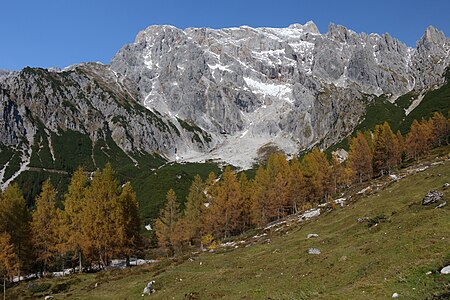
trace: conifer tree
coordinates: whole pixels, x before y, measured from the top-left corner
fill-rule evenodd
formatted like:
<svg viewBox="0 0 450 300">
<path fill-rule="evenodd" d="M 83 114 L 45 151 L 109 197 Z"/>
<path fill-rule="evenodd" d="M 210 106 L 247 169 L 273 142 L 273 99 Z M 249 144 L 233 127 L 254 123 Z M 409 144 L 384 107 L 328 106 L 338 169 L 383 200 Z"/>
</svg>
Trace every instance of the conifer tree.
<svg viewBox="0 0 450 300">
<path fill-rule="evenodd" d="M 285 216 L 291 208 L 290 195 L 291 188 L 290 188 L 292 176 L 289 164 L 284 154 L 280 152 L 270 154 L 266 169 L 268 176 L 272 179 L 267 187 L 268 189 L 270 203 L 269 208 L 271 217 L 279 218 Z"/>
<path fill-rule="evenodd" d="M 158 244 L 161 250 L 168 255 L 174 254 L 173 236 L 176 228 L 176 224 L 179 220 L 180 216 L 179 206 L 176 199 L 176 195 L 172 188 L 168 192 L 166 197 L 167 201 L 165 207 L 161 210 L 158 218 L 155 223 L 155 227 L 156 233 L 158 240 Z"/>
<path fill-rule="evenodd" d="M 68 191 L 64 198 L 64 213 L 66 220 L 67 243 L 68 248 L 72 249 L 78 259 L 78 264 L 79 272 L 82 272 L 82 254 L 81 250 L 84 238 L 82 230 L 82 214 L 85 203 L 85 195 L 88 185 L 88 179 L 83 168 L 80 168 L 74 172 L 69 185 Z"/>
<path fill-rule="evenodd" d="M 112 166 L 108 163 L 102 171 L 96 171 L 89 187 L 85 193 L 84 207 L 82 213 L 82 219 L 81 223 L 83 237 L 82 244 L 82 253 L 92 261 L 97 259 L 102 267 L 107 267 L 114 252 L 118 241 L 115 224 L 112 218 L 112 214 L 116 208 L 119 188 Z"/>
<path fill-rule="evenodd" d="M 344 165 L 339 161 L 335 155 L 332 155 L 331 165 L 332 173 L 332 179 L 333 193 L 335 194 L 339 192 L 343 187 L 349 184 L 350 184 L 348 174 L 346 169 Z"/>
<path fill-rule="evenodd" d="M 439 112 L 434 112 L 433 115 L 430 120 L 431 125 L 434 138 L 434 144 L 438 146 L 446 145 L 448 143 L 448 139 L 450 132 L 450 127 L 448 122 L 446 118 Z"/>
<path fill-rule="evenodd" d="M 244 230 L 248 229 L 251 225 L 252 223 L 252 196 L 254 193 L 253 185 L 252 181 L 249 180 L 244 172 L 242 172 L 239 177 L 239 182 L 241 190 L 242 195 L 243 215 L 243 219 L 244 225 L 243 223 Z"/>
<path fill-rule="evenodd" d="M 32 247 L 30 239 L 31 234 L 31 230 L 30 226 L 31 216 L 26 206 L 25 200 L 18 185 L 16 183 L 8 186 L 2 194 L 0 191 L 0 232 L 7 232 L 10 236 L 11 242 L 14 246 L 14 250 L 18 258 L 18 272 L 20 277 L 20 270 L 28 270 L 32 260 Z"/>
<path fill-rule="evenodd" d="M 114 207 L 114 212 L 112 215 L 112 221 L 115 225 L 116 238 L 115 251 L 116 254 L 125 256 L 128 264 L 130 255 L 132 255 L 141 245 L 140 226 L 139 205 L 134 191 L 129 181 L 123 187 L 120 195 L 116 199 L 116 203 Z"/>
<path fill-rule="evenodd" d="M 207 202 L 206 191 L 206 185 L 203 181 L 199 175 L 196 175 L 189 190 L 189 193 L 186 199 L 185 209 L 184 213 L 184 217 L 186 220 L 186 230 L 188 234 L 190 240 L 197 244 L 201 244 L 201 238 L 204 233 L 204 217 L 205 203 Z"/>
<path fill-rule="evenodd" d="M 409 133 L 407 134 L 406 141 L 406 150 L 410 158 L 417 160 L 422 156 L 429 152 L 432 141 L 432 130 L 426 120 L 422 119 L 420 123 L 416 120 L 412 122 Z"/>
<path fill-rule="evenodd" d="M 306 192 L 305 180 L 302 172 L 300 168 L 300 164 L 297 158 L 293 158 L 290 165 L 291 171 L 291 187 L 290 194 L 292 209 L 292 213 L 297 213 L 299 209 L 302 209 L 305 204 Z"/>
<path fill-rule="evenodd" d="M 348 158 L 348 164 L 356 178 L 358 182 L 362 182 L 368 180 L 372 177 L 372 154 L 368 144 L 362 133 L 358 132 L 356 136 L 351 140 Z"/>
<path fill-rule="evenodd" d="M 406 156 L 405 147 L 405 140 L 403 136 L 400 131 L 399 129 L 396 133 L 397 144 L 397 148 L 398 147 L 396 151 L 397 157 L 397 165 L 401 165 L 402 161 L 404 160 Z"/>
<path fill-rule="evenodd" d="M 11 236 L 5 232 L 1 232 L 0 235 L 0 275 L 3 279 L 3 298 L 6 299 L 6 280 L 13 277 L 16 272 L 17 268 L 19 268 L 19 259 L 17 255 L 13 245 L 11 241 Z"/>
<path fill-rule="evenodd" d="M 268 173 L 264 167 L 260 165 L 257 171 L 253 182 L 253 186 L 254 192 L 252 198 L 252 217 L 253 223 L 258 226 L 262 226 L 267 224 L 273 213 L 269 211 L 270 202 L 269 187 L 271 179 Z"/>
<path fill-rule="evenodd" d="M 213 200 L 208 210 L 213 233 L 216 238 L 228 237 L 234 234 L 241 232 L 243 227 L 243 211 L 242 196 L 239 182 L 237 181 L 236 176 L 233 172 L 230 167 L 227 167 L 222 175 L 222 179 L 214 187 L 214 193 Z"/>
<path fill-rule="evenodd" d="M 375 173 L 383 175 L 391 172 L 392 168 L 397 166 L 398 160 L 398 142 L 397 138 L 393 133 L 388 123 L 384 121 L 384 124 L 380 125 L 376 125 L 374 135 L 373 141 L 374 145 L 373 154 L 373 168 Z"/>
<path fill-rule="evenodd" d="M 331 168 L 325 154 L 316 147 L 314 147 L 312 151 L 307 154 L 303 159 L 301 163 L 301 169 L 304 176 L 307 189 L 307 201 L 311 204 L 318 204 L 321 199 L 326 199 L 330 194 L 332 190 L 331 177 Z"/>
<path fill-rule="evenodd" d="M 35 252 L 37 261 L 42 263 L 44 272 L 46 272 L 47 268 L 57 252 L 57 224 L 56 191 L 49 180 L 46 180 L 42 187 L 42 191 L 35 201 L 35 210 L 32 215 L 31 227 L 33 248 Z"/>
</svg>

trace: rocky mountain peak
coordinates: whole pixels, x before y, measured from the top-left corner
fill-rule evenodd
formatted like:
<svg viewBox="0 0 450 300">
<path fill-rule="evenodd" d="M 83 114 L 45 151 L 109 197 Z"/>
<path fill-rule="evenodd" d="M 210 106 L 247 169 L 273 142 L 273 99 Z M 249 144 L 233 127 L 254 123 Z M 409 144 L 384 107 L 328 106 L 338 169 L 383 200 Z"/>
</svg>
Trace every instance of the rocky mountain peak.
<svg viewBox="0 0 450 300">
<path fill-rule="evenodd" d="M 47 130 L 54 131 L 64 128 L 88 134 L 93 141 L 109 136 L 126 152 L 157 152 L 169 158 L 190 161 L 218 159 L 243 167 L 249 167 L 264 149 L 280 149 L 290 155 L 319 142 L 325 147 L 339 140 L 351 132 L 364 116 L 367 96 L 386 94 L 393 99 L 414 90 L 419 91 L 444 84 L 443 73 L 449 64 L 449 41 L 442 32 L 429 27 L 415 50 L 387 34 L 359 34 L 341 25 L 330 24 L 327 33 L 321 34 L 313 21 L 303 24 L 293 24 L 286 28 L 253 28 L 246 26 L 219 29 L 203 28 L 188 28 L 184 30 L 168 25 L 151 26 L 139 32 L 134 42 L 121 48 L 108 65 L 91 64 L 76 66 L 66 70 L 49 72 L 28 70 L 25 75 L 0 76 L 0 98 L 5 99 L 0 109 L 8 119 L 2 121 L 8 131 L 0 136 L 0 142 L 12 144 L 23 136 L 25 124 L 30 132 L 37 132 L 37 127 L 27 115 L 27 111 L 41 119 Z M 54 110 L 44 109 L 45 103 L 51 104 Z M 90 118 L 80 119 L 82 114 L 88 114 Z"/>
<path fill-rule="evenodd" d="M 316 34 L 320 34 L 320 32 L 318 28 L 314 22 L 310 20 L 311 21 L 306 22 L 304 25 L 296 23 L 288 26 L 289 29 L 299 29 L 309 33 Z"/>
</svg>

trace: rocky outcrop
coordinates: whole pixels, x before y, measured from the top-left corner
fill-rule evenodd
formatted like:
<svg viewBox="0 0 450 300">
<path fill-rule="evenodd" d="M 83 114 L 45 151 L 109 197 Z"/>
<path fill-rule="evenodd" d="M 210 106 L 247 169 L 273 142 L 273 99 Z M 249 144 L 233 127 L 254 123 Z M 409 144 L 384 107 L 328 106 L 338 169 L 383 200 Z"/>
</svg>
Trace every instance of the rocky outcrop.
<svg viewBox="0 0 450 300">
<path fill-rule="evenodd" d="M 450 42 L 442 32 L 430 26 L 415 48 L 410 48 L 388 34 L 358 34 L 342 26 L 331 24 L 326 34 L 321 34 L 313 21 L 303 25 L 295 23 L 287 28 L 251 28 L 246 26 L 225 29 L 191 28 L 183 30 L 170 26 L 151 26 L 139 33 L 133 43 L 125 46 L 114 56 L 109 65 L 91 64 L 76 65 L 62 70 L 26 69 L 20 72 L 0 72 L 1 121 L 0 142 L 5 145 L 14 145 L 23 141 L 30 142 L 41 123 L 46 130 L 53 132 L 70 129 L 88 135 L 94 141 L 110 136 L 126 152 L 157 152 L 169 158 L 196 161 L 208 159 L 222 159 L 239 166 L 250 167 L 261 148 L 274 147 L 291 154 L 318 143 L 325 147 L 331 145 L 351 132 L 364 116 L 366 104 L 376 95 L 387 94 L 391 100 L 413 90 L 431 89 L 444 83 L 443 75 L 449 63 Z"/>
<path fill-rule="evenodd" d="M 427 205 L 438 202 L 444 197 L 443 193 L 442 193 L 438 191 L 435 190 L 428 192 L 422 200 L 422 205 Z"/>
</svg>

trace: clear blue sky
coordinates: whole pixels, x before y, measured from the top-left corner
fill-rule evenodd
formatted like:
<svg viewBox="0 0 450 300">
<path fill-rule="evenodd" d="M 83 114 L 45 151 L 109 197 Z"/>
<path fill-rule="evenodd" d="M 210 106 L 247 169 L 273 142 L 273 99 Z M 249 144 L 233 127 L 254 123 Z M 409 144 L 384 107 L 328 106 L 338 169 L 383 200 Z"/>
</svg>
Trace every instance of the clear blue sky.
<svg viewBox="0 0 450 300">
<path fill-rule="evenodd" d="M 0 0 L 0 69 L 18 70 L 26 66 L 40 67 L 63 66 L 86 61 L 100 61 L 106 64 L 124 44 L 132 42 L 138 31 L 155 24 L 170 24 L 180 28 L 193 27 L 207 27 L 216 28 L 246 25 L 257 27 L 285 27 L 292 23 L 303 23 L 312 19 L 323 34 L 330 22 L 344 25 L 357 32 L 388 33 L 411 46 L 420 38 L 428 25 L 432 25 L 450 35 L 450 0 L 377 0 L 373 1 L 359 0 L 332 0 L 328 1 L 312 0 L 253 0 L 249 1 L 241 0 L 216 1 L 212 0 L 122 0 Z"/>
</svg>

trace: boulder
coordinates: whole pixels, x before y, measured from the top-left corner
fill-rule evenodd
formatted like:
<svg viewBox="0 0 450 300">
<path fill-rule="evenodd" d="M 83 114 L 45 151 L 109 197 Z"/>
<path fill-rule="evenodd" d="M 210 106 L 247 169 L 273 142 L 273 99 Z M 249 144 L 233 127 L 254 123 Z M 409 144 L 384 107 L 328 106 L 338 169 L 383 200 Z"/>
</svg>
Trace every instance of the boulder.
<svg viewBox="0 0 450 300">
<path fill-rule="evenodd" d="M 450 265 L 447 265 L 447 266 L 441 269 L 440 273 L 443 274 L 450 274 Z"/>
<path fill-rule="evenodd" d="M 313 233 L 309 234 L 307 236 L 308 240 L 310 238 L 317 237 L 320 235 Z"/>
<path fill-rule="evenodd" d="M 440 192 L 435 190 L 432 190 L 426 194 L 422 201 L 422 205 L 427 205 L 438 202 L 439 201 L 444 197 L 443 193 Z"/>
<path fill-rule="evenodd" d="M 308 254 L 319 255 L 321 252 L 319 249 L 315 248 L 309 248 L 308 250 Z"/>
<path fill-rule="evenodd" d="M 149 295 L 155 292 L 155 288 L 154 290 L 153 285 L 155 282 L 156 281 L 150 281 L 144 289 L 142 295 L 142 296 Z"/>
<path fill-rule="evenodd" d="M 447 203 L 445 200 L 444 202 L 440 204 L 437 206 L 436 205 L 436 209 L 438 209 L 444 207 Z"/>
<path fill-rule="evenodd" d="M 399 294 L 395 292 L 394 294 L 393 292 L 392 298 L 399 298 Z"/>
</svg>

